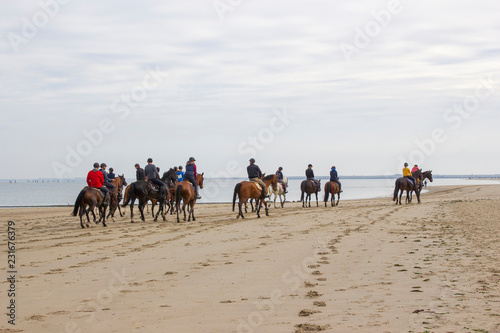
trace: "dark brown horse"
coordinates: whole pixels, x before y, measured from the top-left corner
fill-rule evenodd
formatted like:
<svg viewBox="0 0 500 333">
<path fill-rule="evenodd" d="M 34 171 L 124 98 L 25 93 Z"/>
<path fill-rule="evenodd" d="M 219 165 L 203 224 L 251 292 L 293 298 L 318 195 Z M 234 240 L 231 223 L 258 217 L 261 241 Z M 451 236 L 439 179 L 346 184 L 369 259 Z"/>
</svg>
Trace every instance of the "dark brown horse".
<svg viewBox="0 0 500 333">
<path fill-rule="evenodd" d="M 169 206 L 169 208 L 166 212 L 167 214 L 169 209 L 170 211 L 175 198 L 175 190 L 177 182 L 177 175 L 176 171 L 172 168 L 171 167 L 168 171 L 164 172 L 163 176 L 162 176 L 161 180 L 167 187 L 170 195 L 168 200 L 164 202 Z M 151 206 L 152 213 L 153 218 L 154 216 L 154 210 L 156 203 L 157 205 L 157 200 L 153 199 L 151 199 L 152 207 Z M 157 188 L 157 185 L 152 185 L 156 188 Z"/>
<path fill-rule="evenodd" d="M 319 206 L 318 199 L 318 193 L 320 189 L 320 186 L 321 180 L 318 180 L 318 185 L 317 187 L 315 182 L 311 180 L 303 180 L 301 184 L 301 201 L 304 208 L 305 206 L 306 208 L 308 199 L 309 199 L 309 207 L 311 207 L 310 203 L 311 199 L 311 194 L 315 192 L 316 198 L 317 206 Z M 304 199 L 304 193 L 306 193 L 305 200 Z"/>
<path fill-rule="evenodd" d="M 185 181 L 177 182 L 176 193 L 176 200 L 177 218 L 177 222 L 180 222 L 179 216 L 180 206 L 180 201 L 183 200 L 183 204 L 182 209 L 184 216 L 183 220 L 186 221 L 186 205 L 188 205 L 188 222 L 190 222 L 192 217 L 193 221 L 197 221 L 194 215 L 194 206 L 196 202 L 196 193 L 193 187 L 189 182 Z M 196 182 L 199 188 L 199 189 L 203 189 L 203 184 L 204 176 L 203 178 L 204 173 L 197 175 Z"/>
<path fill-rule="evenodd" d="M 238 196 L 238 202 L 239 212 L 237 218 L 241 217 L 244 218 L 242 210 L 242 205 L 247 202 L 247 200 L 252 198 L 256 200 L 256 207 L 257 217 L 260 218 L 260 210 L 264 202 L 265 208 L 266 216 L 269 216 L 267 204 L 262 195 L 262 190 L 256 186 L 257 185 L 250 181 L 243 181 L 235 185 L 233 197 L 233 211 L 235 210 L 236 196 Z M 265 192 L 267 193 L 270 184 L 275 191 L 277 188 L 278 175 L 269 175 L 262 179 L 265 184 Z"/>
<path fill-rule="evenodd" d="M 413 173 L 413 177 L 420 180 L 418 182 L 419 191 L 421 192 L 422 188 L 423 188 L 424 180 L 428 178 L 431 183 L 433 181 L 432 172 L 432 170 L 422 172 L 422 169 L 419 169 L 419 170 Z M 413 201 L 412 200 L 412 192 L 414 191 L 410 191 L 409 196 L 410 194 L 409 202 Z"/>
<path fill-rule="evenodd" d="M 418 172 L 413 173 L 412 177 L 414 178 L 416 183 L 414 185 L 407 177 L 401 177 L 396 180 L 395 184 L 395 188 L 393 197 L 393 201 L 397 204 L 399 203 L 401 206 L 401 198 L 405 190 L 406 192 L 406 198 L 405 203 L 411 203 L 412 199 L 412 195 L 411 194 L 414 190 L 417 197 L 418 203 L 421 203 L 420 198 L 420 191 L 423 183 L 422 178 L 422 174 L 420 170 L 416 171 Z M 397 196 L 399 191 L 399 197 Z"/>
<path fill-rule="evenodd" d="M 102 219 L 103 226 L 106 227 L 105 220 L 105 215 L 107 206 L 103 204 L 103 196 L 97 188 L 84 187 L 79 194 L 76 200 L 74 205 L 74 209 L 71 215 L 76 217 L 79 209 L 80 224 L 82 228 L 88 227 L 89 229 L 90 221 L 88 213 L 93 211 L 96 206 L 99 210 L 100 218 L 97 222 L 94 214 L 94 221 L 97 225 Z M 87 222 L 85 226 L 84 226 L 82 218 L 85 213 L 87 218 Z"/>
<path fill-rule="evenodd" d="M 139 209 L 142 221 L 145 221 L 144 212 L 144 208 L 148 201 L 152 199 L 158 200 L 160 204 L 159 210 L 154 218 L 155 223 L 156 222 L 159 214 L 161 213 L 164 222 L 166 220 L 163 208 L 165 205 L 165 201 L 169 199 L 168 189 L 164 186 L 161 187 L 160 190 L 155 190 L 151 184 L 145 181 L 142 180 L 131 183 L 126 189 L 125 192 L 124 201 L 121 207 L 126 207 L 130 201 L 131 222 L 134 222 L 133 215 L 133 208 L 136 197 L 139 199 Z"/>
<path fill-rule="evenodd" d="M 325 190 L 325 195 L 324 199 L 325 207 L 327 207 L 327 203 L 329 198 L 330 193 L 331 195 L 331 206 L 338 206 L 338 205 L 340 198 L 340 191 L 339 186 L 336 182 L 332 181 L 325 183 L 324 192 Z M 337 194 L 337 201 L 335 204 L 335 194 Z"/>
<path fill-rule="evenodd" d="M 112 194 L 110 190 L 110 201 L 109 210 L 107 218 L 111 217 L 113 222 L 115 222 L 114 218 L 114 214 L 117 208 L 121 217 L 123 217 L 119 204 L 123 197 L 122 192 L 123 192 L 123 188 L 127 186 L 127 183 L 125 179 L 124 175 L 119 175 L 119 176 L 111 181 L 111 183 L 115 186 L 115 190 Z"/>
</svg>

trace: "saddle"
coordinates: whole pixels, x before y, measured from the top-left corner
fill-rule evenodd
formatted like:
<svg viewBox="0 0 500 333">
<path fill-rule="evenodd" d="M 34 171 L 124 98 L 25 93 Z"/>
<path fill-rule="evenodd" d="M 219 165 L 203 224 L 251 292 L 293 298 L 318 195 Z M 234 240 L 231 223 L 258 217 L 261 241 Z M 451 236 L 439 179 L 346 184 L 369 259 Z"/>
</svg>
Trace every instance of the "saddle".
<svg viewBox="0 0 500 333">
<path fill-rule="evenodd" d="M 149 181 L 148 182 L 148 183 L 153 190 L 155 191 L 159 191 L 159 185 L 153 183 Z"/>
<path fill-rule="evenodd" d="M 252 183 L 256 186 L 259 191 L 262 191 L 262 187 L 258 182 L 254 181 L 249 181 Z"/>
<path fill-rule="evenodd" d="M 87 187 L 98 192 L 102 199 L 104 199 L 104 192 L 102 192 L 99 188 L 91 187 Z"/>
</svg>

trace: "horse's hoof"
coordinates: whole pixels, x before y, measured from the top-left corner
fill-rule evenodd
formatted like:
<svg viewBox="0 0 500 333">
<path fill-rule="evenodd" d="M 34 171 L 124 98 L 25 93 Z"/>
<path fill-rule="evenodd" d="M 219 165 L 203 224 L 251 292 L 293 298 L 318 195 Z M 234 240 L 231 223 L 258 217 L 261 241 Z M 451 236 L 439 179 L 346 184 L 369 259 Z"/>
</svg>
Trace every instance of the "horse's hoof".
<svg viewBox="0 0 500 333">
<path fill-rule="evenodd" d="M 81 228 L 85 229 L 85 226 L 81 225 Z"/>
<path fill-rule="evenodd" d="M 103 224 L 103 227 L 107 227 L 107 225 L 105 224 Z"/>
<path fill-rule="evenodd" d="M 132 220 L 129 222 L 133 223 L 136 221 Z"/>
<path fill-rule="evenodd" d="M 86 224 L 86 228 L 89 228 L 91 226 L 88 224 Z"/>
</svg>

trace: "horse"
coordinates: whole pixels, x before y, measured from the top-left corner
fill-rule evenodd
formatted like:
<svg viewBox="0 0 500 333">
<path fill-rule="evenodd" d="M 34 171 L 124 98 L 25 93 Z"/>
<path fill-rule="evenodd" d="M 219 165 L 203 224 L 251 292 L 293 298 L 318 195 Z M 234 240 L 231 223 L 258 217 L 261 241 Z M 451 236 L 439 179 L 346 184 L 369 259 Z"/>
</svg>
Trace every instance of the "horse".
<svg viewBox="0 0 500 333">
<path fill-rule="evenodd" d="M 73 212 L 70 214 L 73 216 L 77 216 L 78 209 L 79 211 L 80 223 L 82 228 L 89 228 L 90 222 L 89 216 L 88 214 L 90 210 L 93 213 L 94 208 L 97 207 L 99 211 L 100 215 L 99 221 L 97 221 L 94 213 L 94 221 L 97 225 L 102 219 L 103 226 L 106 227 L 105 219 L 106 217 L 105 215 L 107 206 L 103 204 L 103 194 L 99 193 L 100 192 L 97 188 L 84 187 L 80 192 L 75 202 Z M 85 213 L 88 221 L 84 227 L 82 218 Z"/>
<path fill-rule="evenodd" d="M 402 177 L 398 178 L 395 182 L 395 188 L 393 197 L 393 201 L 397 204 L 399 203 L 401 206 L 401 198 L 404 191 L 406 191 L 406 198 L 405 203 L 411 203 L 412 199 L 412 195 L 411 194 L 414 190 L 419 204 L 421 203 L 420 198 L 420 192 L 423 182 L 421 170 L 419 170 L 413 174 L 415 180 L 415 184 L 412 184 L 410 180 L 406 177 Z M 398 196 L 398 191 L 399 193 L 399 199 Z"/>
<path fill-rule="evenodd" d="M 151 184 L 145 181 L 142 180 L 131 183 L 126 189 L 125 192 L 124 201 L 121 207 L 126 207 L 130 201 L 131 220 L 132 224 L 134 222 L 133 215 L 133 208 L 136 197 L 139 199 L 139 209 L 142 221 L 145 221 L 144 212 L 144 207 L 147 203 L 148 200 L 154 199 L 159 201 L 160 207 L 157 213 L 154 217 L 154 221 L 156 222 L 159 214 L 161 213 L 164 222 L 166 220 L 163 208 L 166 200 L 168 200 L 169 193 L 167 188 L 163 185 L 159 190 L 155 190 Z"/>
<path fill-rule="evenodd" d="M 119 204 L 123 197 L 122 198 L 123 187 L 128 185 L 125 179 L 124 175 L 119 175 L 119 176 L 111 181 L 111 182 L 116 188 L 116 198 L 110 196 L 110 202 L 109 211 L 107 217 L 108 218 L 111 216 L 113 222 L 115 222 L 114 218 L 114 214 L 117 208 L 121 217 L 123 217 Z"/>
<path fill-rule="evenodd" d="M 276 208 L 276 198 L 279 196 L 281 207 L 282 209 L 284 206 L 284 204 L 286 200 L 286 194 L 283 185 L 278 182 L 278 185 L 276 190 L 275 190 L 271 187 L 268 188 L 269 202 L 271 201 L 271 195 L 274 194 L 274 208 Z M 288 185 L 288 181 L 287 177 L 283 177 L 283 181 L 287 187 Z M 252 212 L 253 210 L 253 205 L 252 207 Z M 283 201 L 282 198 L 281 198 L 283 195 Z"/>
<path fill-rule="evenodd" d="M 170 196 L 170 200 L 168 200 L 165 202 L 169 207 L 169 208 L 166 213 L 170 210 L 174 200 L 175 196 L 175 189 L 177 182 L 177 176 L 176 171 L 172 168 L 169 169 L 169 170 L 163 173 L 161 180 L 167 187 L 169 191 Z M 151 212 L 152 210 L 152 215 L 154 218 L 154 208 L 157 202 L 156 199 L 151 199 L 152 205 Z M 147 209 L 148 211 L 148 206 Z"/>
<path fill-rule="evenodd" d="M 184 216 L 183 220 L 186 221 L 186 205 L 188 205 L 188 222 L 190 222 L 192 217 L 193 221 L 197 221 L 194 215 L 194 206 L 196 202 L 196 193 L 193 187 L 189 182 L 185 181 L 177 182 L 176 191 L 176 200 L 177 220 L 178 224 L 180 222 L 179 215 L 180 205 L 180 201 L 183 200 L 183 204 L 182 209 Z M 197 175 L 196 183 L 199 189 L 203 189 L 204 173 Z"/>
<path fill-rule="evenodd" d="M 262 195 L 262 190 L 256 186 L 257 185 L 250 181 L 243 181 L 235 185 L 233 197 L 233 204 L 232 209 L 235 210 L 236 195 L 238 198 L 238 202 L 239 212 L 237 218 L 241 217 L 244 218 L 242 207 L 243 203 L 246 203 L 249 198 L 258 199 L 260 200 L 256 200 L 257 213 L 257 217 L 260 218 L 260 210 L 262 206 L 262 203 L 264 203 L 265 207 L 266 216 L 269 216 L 267 204 Z M 270 184 L 275 191 L 277 188 L 278 175 L 269 175 L 262 179 L 265 184 L 266 193 Z"/>
<path fill-rule="evenodd" d="M 327 203 L 329 198 L 330 193 L 331 195 L 331 206 L 338 206 L 338 205 L 340 198 L 340 191 L 339 186 L 336 182 L 332 181 L 328 181 L 330 182 L 325 183 L 324 192 L 325 190 L 325 195 L 324 199 L 325 207 L 327 207 Z M 337 194 L 337 201 L 335 204 L 335 194 Z"/>
<path fill-rule="evenodd" d="M 309 180 L 306 180 L 302 181 L 301 186 L 301 197 L 300 201 L 302 202 L 302 206 L 305 207 L 307 206 L 307 201 L 309 198 L 309 207 L 311 207 L 310 202 L 312 193 L 315 193 L 316 197 L 317 207 L 319 206 L 318 199 L 318 193 L 320 189 L 321 184 L 321 180 L 318 180 L 318 186 L 316 186 L 316 183 L 312 180 L 307 179 Z M 304 199 L 304 193 L 306 193 L 305 202 Z"/>
</svg>

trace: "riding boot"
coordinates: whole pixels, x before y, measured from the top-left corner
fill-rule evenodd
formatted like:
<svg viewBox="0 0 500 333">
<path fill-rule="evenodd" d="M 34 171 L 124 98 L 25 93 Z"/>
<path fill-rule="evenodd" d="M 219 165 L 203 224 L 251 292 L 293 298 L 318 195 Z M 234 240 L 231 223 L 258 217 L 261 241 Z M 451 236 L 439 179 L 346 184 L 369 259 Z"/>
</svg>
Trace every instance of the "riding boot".
<svg viewBox="0 0 500 333">
<path fill-rule="evenodd" d="M 287 187 L 286 186 L 282 186 L 284 187 L 284 192 L 285 194 L 288 193 Z"/>
<path fill-rule="evenodd" d="M 107 192 L 105 192 L 102 205 L 104 206 L 108 206 L 109 205 L 108 200 L 109 193 Z"/>
<path fill-rule="evenodd" d="M 318 181 L 315 180 L 315 184 L 318 190 L 316 191 L 320 192 L 321 191 L 321 187 L 319 185 Z"/>
<path fill-rule="evenodd" d="M 198 192 L 199 188 L 198 186 L 195 186 L 196 198 L 197 199 L 201 199 L 201 196 L 199 194 L 199 190 Z"/>
<path fill-rule="evenodd" d="M 262 190 L 262 196 L 265 198 L 269 198 L 269 197 L 266 192 L 264 187 Z"/>
</svg>

